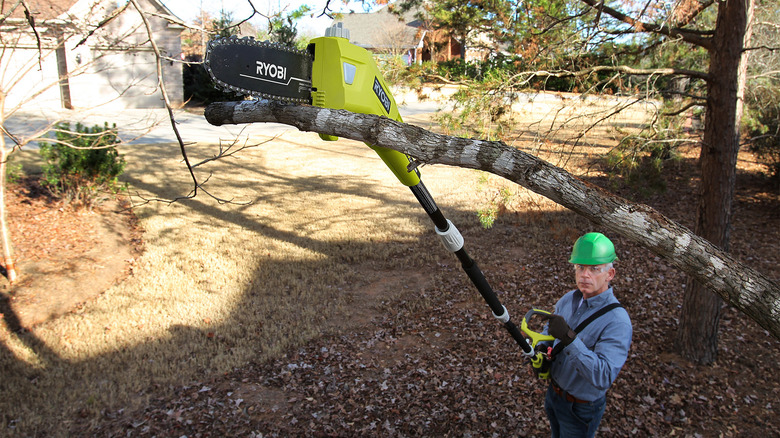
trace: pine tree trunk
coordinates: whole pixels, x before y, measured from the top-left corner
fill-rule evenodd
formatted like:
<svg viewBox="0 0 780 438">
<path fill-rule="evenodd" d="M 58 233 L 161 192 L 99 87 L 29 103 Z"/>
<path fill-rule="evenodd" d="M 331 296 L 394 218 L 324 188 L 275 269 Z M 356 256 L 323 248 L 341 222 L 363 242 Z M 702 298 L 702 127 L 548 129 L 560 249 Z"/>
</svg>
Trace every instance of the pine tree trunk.
<svg viewBox="0 0 780 438">
<path fill-rule="evenodd" d="M 693 232 L 728 252 L 732 206 L 736 177 L 736 163 L 739 150 L 739 131 L 742 114 L 744 89 L 746 80 L 747 52 L 743 50 L 750 38 L 750 24 L 752 20 L 753 0 L 728 0 L 720 3 L 710 59 L 707 108 L 703 143 L 701 147 L 700 162 L 702 176 L 696 224 Z M 680 321 L 677 343 L 678 350 L 686 358 L 700 364 L 712 363 L 717 359 L 718 325 L 722 303 L 721 299 L 692 278 L 687 283 Z"/>
<path fill-rule="evenodd" d="M 691 277 L 689 277 L 686 283 L 685 295 L 683 300 L 677 342 L 677 351 L 685 358 L 699 364 L 710 364 L 717 360 L 718 331 L 721 309 L 723 302 L 721 298 Z"/>
</svg>

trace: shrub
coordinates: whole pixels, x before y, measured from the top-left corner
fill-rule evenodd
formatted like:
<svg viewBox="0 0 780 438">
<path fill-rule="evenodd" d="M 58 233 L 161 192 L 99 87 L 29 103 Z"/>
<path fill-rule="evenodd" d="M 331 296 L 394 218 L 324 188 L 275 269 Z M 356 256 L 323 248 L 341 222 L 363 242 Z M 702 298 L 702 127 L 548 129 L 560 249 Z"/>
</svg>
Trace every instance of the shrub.
<svg viewBox="0 0 780 438">
<path fill-rule="evenodd" d="M 92 129 L 76 123 L 75 130 L 71 130 L 69 123 L 58 124 L 54 131 L 56 142 L 40 142 L 40 154 L 44 161 L 41 183 L 56 197 L 61 199 L 65 204 L 72 204 L 76 206 L 90 207 L 101 199 L 101 195 L 107 192 L 115 195 L 120 188 L 117 178 L 124 170 L 126 162 L 119 154 L 115 146 L 118 142 L 116 124 L 109 128 L 106 122 L 103 127 L 96 125 Z"/>
<path fill-rule="evenodd" d="M 498 184 L 492 183 L 487 173 L 482 173 L 478 181 L 478 186 L 487 192 L 492 197 L 484 207 L 477 209 L 477 216 L 479 221 L 483 228 L 488 229 L 492 227 L 497 219 L 508 212 L 511 204 L 515 198 L 515 194 L 500 181 Z"/>
<path fill-rule="evenodd" d="M 694 115 L 686 113 L 677 115 L 660 114 L 657 120 L 638 134 L 624 136 L 619 144 L 608 153 L 605 158 L 606 171 L 610 176 L 614 185 L 621 180 L 627 186 L 638 190 L 641 195 L 648 195 L 654 192 L 662 192 L 667 188 L 663 175 L 666 164 L 680 161 L 680 155 L 678 151 L 683 146 L 697 144 L 697 132 L 691 132 L 685 127 L 687 120 Z M 664 102 L 664 113 L 670 112 L 675 107 L 673 102 Z"/>
<path fill-rule="evenodd" d="M 23 166 L 20 164 L 12 164 L 9 162 L 6 169 L 6 182 L 12 184 L 19 182 L 24 176 Z"/>
</svg>

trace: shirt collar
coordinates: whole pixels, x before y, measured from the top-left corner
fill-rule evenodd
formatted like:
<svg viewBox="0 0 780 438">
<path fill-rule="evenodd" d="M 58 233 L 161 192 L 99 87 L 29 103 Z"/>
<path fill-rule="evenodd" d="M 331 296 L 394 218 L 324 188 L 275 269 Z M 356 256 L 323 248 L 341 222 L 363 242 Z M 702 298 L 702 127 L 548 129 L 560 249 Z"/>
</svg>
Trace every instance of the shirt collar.
<svg viewBox="0 0 780 438">
<path fill-rule="evenodd" d="M 609 288 L 600 294 L 593 297 L 584 301 L 581 305 L 585 305 L 589 308 L 595 306 L 600 307 L 609 302 L 613 301 L 614 293 L 611 285 Z M 574 303 L 578 305 L 583 298 L 583 295 L 581 291 L 577 289 L 574 293 Z"/>
</svg>

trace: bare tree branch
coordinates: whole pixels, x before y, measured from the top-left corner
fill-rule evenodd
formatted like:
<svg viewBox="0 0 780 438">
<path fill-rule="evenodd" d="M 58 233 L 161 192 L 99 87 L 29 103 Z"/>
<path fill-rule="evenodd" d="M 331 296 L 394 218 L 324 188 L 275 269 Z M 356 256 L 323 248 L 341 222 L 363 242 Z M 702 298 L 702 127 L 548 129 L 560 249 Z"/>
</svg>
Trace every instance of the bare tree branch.
<svg viewBox="0 0 780 438">
<path fill-rule="evenodd" d="M 22 4 L 22 0 L 16 0 L 16 3 L 9 7 L 7 13 L 0 15 L 0 25 L 4 24 L 7 19 L 9 19 L 16 9 L 16 8 Z"/>
<path fill-rule="evenodd" d="M 596 66 L 576 71 L 548 71 L 544 70 L 520 72 L 510 77 L 509 82 L 514 82 L 521 78 L 518 84 L 521 85 L 526 84 L 536 77 L 581 77 L 600 72 L 616 72 L 633 75 L 642 76 L 687 76 L 704 80 L 709 80 L 709 75 L 704 72 L 694 70 L 670 68 L 644 69 L 638 69 L 626 66 Z"/>
<path fill-rule="evenodd" d="M 168 200 L 154 199 L 143 199 L 147 202 L 154 201 L 170 203 L 176 202 L 180 200 L 193 198 L 197 196 L 199 190 L 220 203 L 236 203 L 235 201 L 221 198 L 216 196 L 208 191 L 203 187 L 210 177 L 200 183 L 194 172 L 194 167 L 190 162 L 184 142 L 178 129 L 166 85 L 164 80 L 162 62 L 163 57 L 159 48 L 156 43 L 151 25 L 146 14 L 138 4 L 137 0 L 129 0 L 129 4 L 132 4 L 141 17 L 148 36 L 148 40 L 155 54 L 158 83 L 174 134 L 175 134 L 180 151 L 193 183 L 192 189 L 187 195 Z"/>
<path fill-rule="evenodd" d="M 130 3 L 127 3 L 120 8 L 118 8 L 102 20 L 93 28 L 88 32 L 86 36 L 75 45 L 74 48 L 78 48 L 83 44 L 96 32 L 104 27 L 111 22 L 118 16 L 122 13 L 129 7 Z"/>
<path fill-rule="evenodd" d="M 8 136 L 16 145 L 16 147 L 21 146 L 22 144 L 21 140 L 19 139 L 13 134 L 6 129 L 4 125 L 0 125 L 0 129 L 4 135 Z"/>
<path fill-rule="evenodd" d="M 702 105 L 701 103 L 693 102 L 692 102 L 685 105 L 681 108 L 677 110 L 673 111 L 667 112 L 662 113 L 662 115 L 667 116 L 675 116 L 679 115 L 683 113 L 687 110 L 694 107 L 698 107 Z"/>
<path fill-rule="evenodd" d="M 36 27 L 34 17 L 31 12 L 30 9 L 25 0 L 21 0 L 21 3 L 24 9 L 24 14 L 27 21 L 31 29 L 35 36 L 39 53 L 38 62 L 39 62 L 39 66 L 42 70 L 42 58 L 39 54 L 42 52 L 42 48 L 41 39 Z"/>
<path fill-rule="evenodd" d="M 762 46 L 748 47 L 744 48 L 743 52 L 753 51 L 758 50 L 765 50 L 773 52 L 776 51 L 780 50 L 780 47 L 772 47 L 764 45 L 760 45 Z"/>
<path fill-rule="evenodd" d="M 680 28 L 674 28 L 641 21 L 633 18 L 613 8 L 606 6 L 602 6 L 600 0 L 581 0 L 585 3 L 595 9 L 599 9 L 616 19 L 632 26 L 635 32 L 647 32 L 656 33 L 673 38 L 680 38 L 689 43 L 703 47 L 709 51 L 712 49 L 712 45 L 711 38 L 703 36 L 698 32 Z"/>
<path fill-rule="evenodd" d="M 193 169 L 207 163 L 221 159 L 231 157 L 244 150 L 258 147 L 270 142 L 278 138 L 278 136 L 272 137 L 258 143 L 248 144 L 249 140 L 247 136 L 242 145 L 238 146 L 241 133 L 239 133 L 232 141 L 228 142 L 226 147 L 221 139 L 218 153 L 210 157 L 192 165 Z M 242 131 L 247 128 L 245 126 Z"/>
<path fill-rule="evenodd" d="M 193 191 L 184 198 L 190 198 L 197 195 L 197 191 L 200 186 L 189 161 L 184 143 L 179 132 L 164 80 L 163 75 L 163 70 L 161 62 L 161 53 L 153 37 L 153 31 L 151 25 L 142 8 L 138 5 L 137 0 L 129 0 L 129 4 L 132 4 L 140 16 L 143 22 L 149 37 L 149 41 L 153 49 L 156 56 L 156 66 L 158 78 L 158 83 L 167 110 L 169 115 L 171 126 L 179 144 L 182 156 L 185 162 L 194 184 Z"/>
</svg>

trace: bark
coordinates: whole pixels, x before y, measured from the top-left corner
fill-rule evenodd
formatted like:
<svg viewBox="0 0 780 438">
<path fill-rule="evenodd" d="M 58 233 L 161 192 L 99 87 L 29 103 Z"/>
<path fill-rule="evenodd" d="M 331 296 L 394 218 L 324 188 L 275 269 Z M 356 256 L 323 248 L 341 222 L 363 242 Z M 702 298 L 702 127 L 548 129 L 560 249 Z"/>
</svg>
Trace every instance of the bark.
<svg viewBox="0 0 780 438">
<path fill-rule="evenodd" d="M 707 107 L 704 136 L 700 154 L 700 162 L 702 177 L 696 223 L 694 230 L 696 234 L 706 239 L 728 252 L 732 207 L 736 178 L 736 163 L 739 150 L 739 133 L 748 54 L 744 49 L 750 38 L 750 25 L 753 7 L 752 0 L 730 0 L 720 3 L 710 59 Z M 722 303 L 720 298 L 693 277 L 688 279 L 683 303 L 677 341 L 677 350 L 690 360 L 703 364 L 714 362 L 717 357 L 718 325 Z"/>
<path fill-rule="evenodd" d="M 560 168 L 502 143 L 450 137 L 429 132 L 422 128 L 393 121 L 385 117 L 307 106 L 291 105 L 267 101 L 218 102 L 207 106 L 205 114 L 207 120 L 213 125 L 271 122 L 287 124 L 302 130 L 348 138 L 403 152 L 420 163 L 449 165 L 483 170 L 508 179 L 550 199 L 658 254 L 730 303 L 780 339 L 780 285 L 759 272 L 738 261 L 711 243 L 645 205 L 633 203 L 577 178 Z"/>
<path fill-rule="evenodd" d="M 73 109 L 70 90 L 69 77 L 69 72 L 67 62 L 67 54 L 64 37 L 60 32 L 57 36 L 57 41 L 58 45 L 55 52 L 60 83 L 59 83 L 62 107 L 66 109 Z"/>
</svg>

